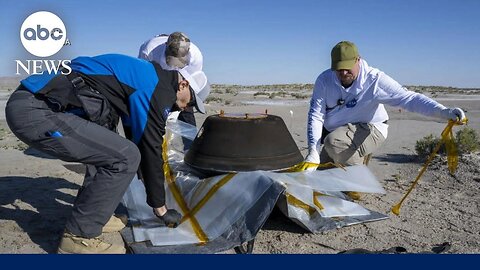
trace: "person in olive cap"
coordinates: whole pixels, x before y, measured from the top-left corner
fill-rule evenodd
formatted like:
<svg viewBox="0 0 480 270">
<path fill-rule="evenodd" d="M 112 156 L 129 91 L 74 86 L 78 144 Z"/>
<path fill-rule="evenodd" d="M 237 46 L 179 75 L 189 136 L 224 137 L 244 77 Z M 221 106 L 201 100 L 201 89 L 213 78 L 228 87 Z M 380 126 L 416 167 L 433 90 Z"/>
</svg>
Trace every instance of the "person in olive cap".
<svg viewBox="0 0 480 270">
<path fill-rule="evenodd" d="M 193 43 L 190 40 L 186 34 L 181 32 L 174 32 L 169 35 L 163 34 L 154 37 L 143 43 L 140 48 L 138 58 L 156 62 L 165 70 L 180 70 L 184 76 L 202 77 L 205 82 L 204 85 L 192 86 L 195 91 L 205 100 L 209 93 L 210 89 L 207 78 L 202 70 L 203 66 L 203 57 L 201 52 L 197 46 Z M 179 114 L 178 119 L 195 126 L 196 124 L 195 118 L 193 112 L 193 108 L 189 107 Z"/>
<path fill-rule="evenodd" d="M 377 150 L 387 137 L 388 133 L 388 115 L 383 104 L 400 107 L 406 110 L 441 119 L 465 120 L 465 113 L 459 108 L 448 108 L 422 94 L 408 90 L 380 70 L 369 66 L 365 60 L 361 58 L 354 43 L 347 41 L 342 41 L 335 45 L 331 52 L 331 68 L 320 74 L 316 80 L 308 114 L 307 132 L 309 152 L 304 161 L 318 164 L 332 161 L 339 164 L 348 165 L 362 164 L 364 157 Z M 323 143 L 323 149 L 319 150 Z"/>
</svg>

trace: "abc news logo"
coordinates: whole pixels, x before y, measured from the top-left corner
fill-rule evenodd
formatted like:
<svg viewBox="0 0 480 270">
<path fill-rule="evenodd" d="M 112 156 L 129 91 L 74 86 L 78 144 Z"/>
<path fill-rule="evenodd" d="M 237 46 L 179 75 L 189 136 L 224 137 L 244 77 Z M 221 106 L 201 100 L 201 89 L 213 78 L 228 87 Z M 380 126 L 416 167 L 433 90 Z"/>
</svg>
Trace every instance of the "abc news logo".
<svg viewBox="0 0 480 270">
<path fill-rule="evenodd" d="M 20 37 L 22 44 L 29 53 L 38 57 L 49 57 L 57 53 L 65 45 L 70 45 L 69 41 L 66 37 L 66 28 L 62 20 L 53 13 L 45 11 L 39 11 L 28 16 L 22 24 L 20 32 Z M 38 60 L 16 60 L 16 75 L 20 75 L 21 70 L 30 75 L 33 74 L 41 74 L 43 71 L 58 73 L 59 71 L 63 74 L 68 74 L 72 71 L 69 66 L 70 60 Z"/>
<path fill-rule="evenodd" d="M 30 41 L 38 39 L 42 40 L 46 40 L 50 37 L 54 40 L 61 40 L 63 37 L 63 33 L 62 29 L 58 28 L 53 28 L 50 34 L 49 30 L 46 28 L 42 28 L 41 25 L 37 25 L 37 26 L 36 30 L 32 28 L 28 28 L 23 32 L 23 36 L 26 40 Z"/>
</svg>

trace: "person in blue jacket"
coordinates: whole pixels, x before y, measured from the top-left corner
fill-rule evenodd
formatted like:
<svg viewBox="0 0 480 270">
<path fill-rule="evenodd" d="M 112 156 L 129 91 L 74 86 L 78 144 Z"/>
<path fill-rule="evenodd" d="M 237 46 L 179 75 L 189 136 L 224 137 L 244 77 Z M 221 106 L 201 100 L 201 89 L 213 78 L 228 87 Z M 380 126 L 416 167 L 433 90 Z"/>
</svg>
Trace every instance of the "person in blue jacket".
<svg viewBox="0 0 480 270">
<path fill-rule="evenodd" d="M 85 163 L 87 167 L 84 183 L 77 196 L 58 249 L 58 253 L 125 253 L 125 247 L 107 243 L 97 238 L 111 217 L 134 176 L 138 171 L 145 184 L 147 195 L 147 203 L 153 208 L 154 214 L 168 226 L 177 226 L 182 216 L 173 209 L 167 209 L 165 202 L 162 144 L 166 121 L 170 112 L 182 110 L 194 106 L 200 113 L 205 113 L 203 102 L 178 71 L 165 71 L 156 63 L 118 54 L 107 54 L 93 57 L 79 57 L 71 61 L 71 74 L 66 70 L 56 73 L 44 73 L 26 78 L 8 100 L 6 108 L 6 119 L 11 130 L 18 138 L 30 146 L 64 161 Z M 121 117 L 127 139 L 116 133 L 116 127 Z"/>
</svg>

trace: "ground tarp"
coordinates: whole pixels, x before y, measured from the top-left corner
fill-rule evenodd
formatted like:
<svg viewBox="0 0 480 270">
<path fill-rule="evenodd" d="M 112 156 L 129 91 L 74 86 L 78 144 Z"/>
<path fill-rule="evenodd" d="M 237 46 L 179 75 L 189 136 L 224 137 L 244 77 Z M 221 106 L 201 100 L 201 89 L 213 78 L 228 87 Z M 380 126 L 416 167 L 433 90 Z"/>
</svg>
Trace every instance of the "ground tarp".
<svg viewBox="0 0 480 270">
<path fill-rule="evenodd" d="M 230 249 L 254 238 L 267 219 L 276 203 L 285 215 L 310 232 L 318 232 L 370 221 L 385 219 L 385 215 L 371 211 L 352 201 L 341 192 L 354 191 L 365 193 L 386 193 L 368 168 L 362 165 L 330 169 L 321 171 L 280 173 L 264 171 L 242 172 L 204 178 L 201 173 L 184 164 L 183 159 L 186 148 L 194 138 L 197 132 L 196 128 L 179 121 L 171 120 L 167 122 L 164 146 L 164 160 L 168 160 L 164 167 L 166 174 L 166 187 L 167 205 L 183 214 L 182 223 L 175 229 L 163 226 L 153 214 L 152 209 L 146 203 L 146 197 L 143 183 L 137 179 L 133 180 L 123 199 L 123 203 L 128 211 L 130 221 L 134 226 L 122 232 L 123 237 L 135 253 L 215 253 Z"/>
</svg>

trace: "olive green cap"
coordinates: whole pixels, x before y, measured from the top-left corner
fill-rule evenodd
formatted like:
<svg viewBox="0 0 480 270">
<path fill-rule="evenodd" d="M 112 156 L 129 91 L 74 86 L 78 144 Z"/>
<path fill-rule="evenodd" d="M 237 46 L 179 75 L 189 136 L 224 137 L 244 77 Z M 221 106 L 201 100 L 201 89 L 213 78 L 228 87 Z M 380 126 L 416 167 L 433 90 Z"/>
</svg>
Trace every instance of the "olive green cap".
<svg viewBox="0 0 480 270">
<path fill-rule="evenodd" d="M 331 55 L 331 69 L 333 70 L 352 69 L 354 66 L 356 61 L 359 56 L 357 47 L 354 43 L 347 41 L 341 41 L 332 48 Z"/>
</svg>

